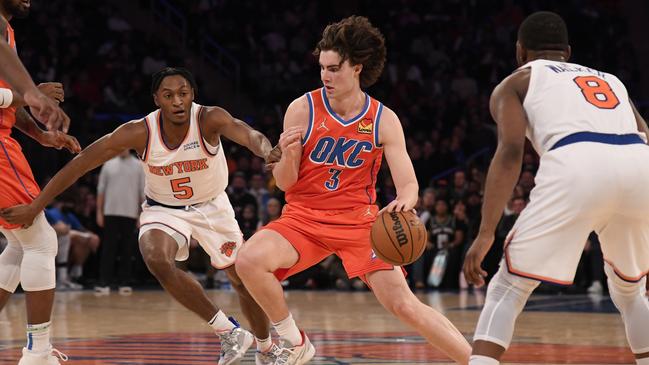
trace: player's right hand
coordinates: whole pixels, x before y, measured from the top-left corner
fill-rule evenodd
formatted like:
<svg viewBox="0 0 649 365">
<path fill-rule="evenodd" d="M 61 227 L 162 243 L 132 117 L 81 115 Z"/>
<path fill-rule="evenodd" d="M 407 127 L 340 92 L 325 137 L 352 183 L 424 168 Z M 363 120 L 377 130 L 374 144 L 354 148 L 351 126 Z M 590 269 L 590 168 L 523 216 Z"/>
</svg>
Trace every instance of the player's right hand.
<svg viewBox="0 0 649 365">
<path fill-rule="evenodd" d="M 60 130 L 67 134 L 70 123 L 70 119 L 63 111 L 55 100 L 45 95 L 38 89 L 34 88 L 34 89 L 27 91 L 23 96 L 25 103 L 29 106 L 32 113 L 37 119 L 45 125 L 48 130 Z"/>
<path fill-rule="evenodd" d="M 278 145 L 280 146 L 281 150 L 283 156 L 287 154 L 293 156 L 297 154 L 301 154 L 302 145 L 301 144 L 302 142 L 303 128 L 299 127 L 290 127 L 285 130 L 280 136 Z"/>
<path fill-rule="evenodd" d="M 40 211 L 35 210 L 35 208 L 30 204 L 25 205 L 19 205 L 7 208 L 0 209 L 0 217 L 4 219 L 8 223 L 22 226 L 24 228 L 31 226 L 36 216 Z"/>
<path fill-rule="evenodd" d="M 60 103 L 64 101 L 64 92 L 63 85 L 58 82 L 47 82 L 45 83 L 40 83 L 37 87 L 42 93 Z"/>
</svg>

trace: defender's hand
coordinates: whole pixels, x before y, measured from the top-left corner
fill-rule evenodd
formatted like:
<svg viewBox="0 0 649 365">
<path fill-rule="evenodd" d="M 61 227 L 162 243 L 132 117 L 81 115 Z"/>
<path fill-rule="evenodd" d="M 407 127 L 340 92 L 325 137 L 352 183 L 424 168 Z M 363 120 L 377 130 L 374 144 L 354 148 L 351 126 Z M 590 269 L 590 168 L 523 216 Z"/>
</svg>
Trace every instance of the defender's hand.
<svg viewBox="0 0 649 365">
<path fill-rule="evenodd" d="M 481 266 L 482 263 L 493 242 L 494 238 L 493 236 L 489 237 L 479 236 L 475 240 L 466 255 L 463 267 L 463 271 L 467 282 L 479 287 L 483 286 L 485 283 L 484 279 L 487 275 L 487 273 Z"/>
<path fill-rule="evenodd" d="M 63 110 L 58 107 L 58 103 L 53 99 L 50 98 L 37 89 L 33 89 L 26 92 L 23 96 L 25 102 L 30 108 L 33 115 L 46 126 L 48 130 L 60 130 L 67 134 L 70 124 L 70 120 Z"/>
<path fill-rule="evenodd" d="M 46 131 L 41 138 L 41 145 L 48 147 L 52 147 L 58 149 L 65 148 L 70 152 L 74 154 L 79 153 L 81 149 L 80 145 L 76 138 L 59 131 Z"/>
</svg>

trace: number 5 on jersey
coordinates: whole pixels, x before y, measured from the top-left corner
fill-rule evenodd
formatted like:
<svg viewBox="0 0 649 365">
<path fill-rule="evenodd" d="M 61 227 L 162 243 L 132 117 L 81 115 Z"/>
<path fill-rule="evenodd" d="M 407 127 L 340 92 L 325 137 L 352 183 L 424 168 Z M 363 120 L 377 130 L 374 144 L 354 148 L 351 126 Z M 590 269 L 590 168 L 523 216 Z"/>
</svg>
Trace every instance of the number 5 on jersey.
<svg viewBox="0 0 649 365">
<path fill-rule="evenodd" d="M 190 199 L 193 195 L 193 191 L 192 187 L 188 186 L 191 181 L 190 177 L 186 177 L 182 178 L 174 179 L 170 181 L 172 190 L 175 198 L 184 200 L 185 199 Z"/>
</svg>

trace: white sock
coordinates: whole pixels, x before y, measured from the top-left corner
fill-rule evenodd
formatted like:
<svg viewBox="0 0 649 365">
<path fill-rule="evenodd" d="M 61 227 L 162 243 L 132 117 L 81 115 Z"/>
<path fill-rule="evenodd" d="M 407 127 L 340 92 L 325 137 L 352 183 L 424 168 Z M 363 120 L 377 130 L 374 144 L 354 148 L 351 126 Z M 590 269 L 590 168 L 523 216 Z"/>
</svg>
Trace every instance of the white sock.
<svg viewBox="0 0 649 365">
<path fill-rule="evenodd" d="M 637 365 L 649 365 L 649 358 L 644 358 L 642 359 L 636 359 Z"/>
<path fill-rule="evenodd" d="M 272 346 L 272 339 L 270 334 L 268 334 L 267 338 L 263 339 L 262 339 L 255 337 L 257 350 L 259 352 L 265 352 L 269 350 Z"/>
<path fill-rule="evenodd" d="M 273 327 L 274 326 L 279 336 L 284 339 L 289 341 L 292 345 L 298 345 L 302 344 L 302 336 L 291 314 L 289 312 L 289 316 L 283 320 L 277 323 L 273 323 Z"/>
<path fill-rule="evenodd" d="M 49 350 L 51 345 L 50 342 L 50 328 L 51 322 L 48 322 L 40 324 L 28 324 L 26 332 L 27 336 L 27 343 L 26 347 L 29 351 L 37 353 L 41 353 Z"/>
<path fill-rule="evenodd" d="M 488 357 L 480 355 L 471 355 L 470 358 L 469 365 L 499 365 L 499 361 L 495 359 Z"/>
<path fill-rule="evenodd" d="M 219 333 L 232 331 L 231 330 L 236 327 L 220 309 L 217 313 L 208 323 L 214 330 L 217 334 Z"/>
<path fill-rule="evenodd" d="M 77 279 L 81 277 L 83 273 L 82 269 L 83 269 L 81 265 L 74 265 L 71 270 L 70 275 L 72 278 Z"/>
</svg>

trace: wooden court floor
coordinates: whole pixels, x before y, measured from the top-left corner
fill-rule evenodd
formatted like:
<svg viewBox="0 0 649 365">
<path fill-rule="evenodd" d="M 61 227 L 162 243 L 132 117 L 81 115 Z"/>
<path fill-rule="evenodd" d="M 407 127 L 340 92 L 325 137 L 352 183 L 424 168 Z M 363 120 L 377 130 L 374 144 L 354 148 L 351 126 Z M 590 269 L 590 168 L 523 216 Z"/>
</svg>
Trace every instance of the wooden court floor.
<svg viewBox="0 0 649 365">
<path fill-rule="evenodd" d="M 216 364 L 219 348 L 217 340 L 207 326 L 161 291 L 137 291 L 128 297 L 115 293 L 99 297 L 90 291 L 57 293 L 53 332 L 55 346 L 70 356 L 70 364 Z M 300 326 L 306 330 L 318 351 L 312 364 L 450 364 L 449 360 L 422 340 L 418 335 L 402 325 L 381 308 L 371 294 L 366 292 L 313 292 L 292 291 L 287 293 L 290 307 Z M 519 319 L 514 342 L 506 357 L 506 364 L 634 364 L 633 358 L 626 345 L 623 325 L 608 297 L 565 296 L 533 296 Z M 422 300 L 445 314 L 470 339 L 484 298 L 482 293 L 429 293 L 419 295 Z M 18 293 L 0 314 L 0 364 L 16 364 L 24 342 L 24 296 Z M 215 290 L 208 293 L 228 314 L 233 315 L 245 324 L 233 292 Z M 242 364 L 254 364 L 254 353 L 250 350 Z"/>
</svg>

